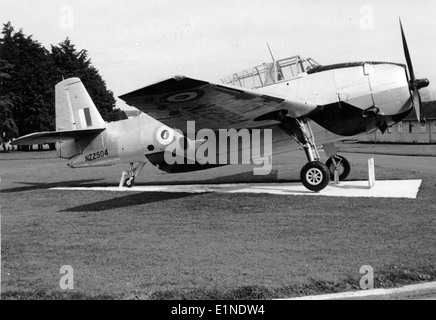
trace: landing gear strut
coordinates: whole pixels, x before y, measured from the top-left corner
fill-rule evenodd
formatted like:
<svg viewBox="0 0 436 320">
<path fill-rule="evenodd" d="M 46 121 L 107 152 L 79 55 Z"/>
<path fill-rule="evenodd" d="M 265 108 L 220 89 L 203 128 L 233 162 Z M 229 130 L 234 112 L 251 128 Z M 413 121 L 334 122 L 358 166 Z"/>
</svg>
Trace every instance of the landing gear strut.
<svg viewBox="0 0 436 320">
<path fill-rule="evenodd" d="M 307 156 L 308 162 L 301 170 L 300 177 L 304 186 L 309 190 L 317 192 L 325 188 L 328 184 L 330 180 L 330 175 L 329 170 L 325 164 L 320 161 L 320 157 L 314 140 L 314 136 L 308 121 L 289 117 L 285 117 L 282 113 L 278 115 L 278 120 L 282 122 L 280 126 L 284 131 L 298 142 L 303 148 Z"/>
<path fill-rule="evenodd" d="M 130 163 L 129 169 L 127 171 L 123 171 L 122 174 L 119 186 L 120 187 L 126 186 L 126 187 L 130 188 L 134 185 L 134 181 L 136 177 L 140 172 L 143 168 L 146 163 L 144 162 L 138 162 L 134 163 Z"/>
</svg>

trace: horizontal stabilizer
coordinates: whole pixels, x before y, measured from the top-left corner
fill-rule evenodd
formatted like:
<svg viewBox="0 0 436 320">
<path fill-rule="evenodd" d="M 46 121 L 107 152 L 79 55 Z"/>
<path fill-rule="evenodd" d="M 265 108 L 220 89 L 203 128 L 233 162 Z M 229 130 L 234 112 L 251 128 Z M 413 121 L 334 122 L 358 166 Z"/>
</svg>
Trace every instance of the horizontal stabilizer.
<svg viewBox="0 0 436 320">
<path fill-rule="evenodd" d="M 105 130 L 105 128 L 95 128 L 91 129 L 80 129 L 76 130 L 54 131 L 50 131 L 34 133 L 16 139 L 11 142 L 12 145 L 25 145 L 42 144 L 55 143 L 61 141 L 80 139 L 88 136 L 95 135 Z"/>
</svg>

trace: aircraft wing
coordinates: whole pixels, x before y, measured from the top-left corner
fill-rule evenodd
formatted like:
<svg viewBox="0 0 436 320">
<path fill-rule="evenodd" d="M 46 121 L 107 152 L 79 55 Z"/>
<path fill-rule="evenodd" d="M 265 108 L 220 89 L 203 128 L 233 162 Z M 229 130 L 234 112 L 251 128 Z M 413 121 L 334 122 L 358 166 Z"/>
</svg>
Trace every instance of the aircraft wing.
<svg viewBox="0 0 436 320">
<path fill-rule="evenodd" d="M 62 131 L 51 131 L 32 133 L 14 140 L 10 143 L 13 145 L 28 145 L 39 144 L 54 143 L 60 141 L 80 139 L 89 136 L 100 133 L 106 129 L 104 128 L 95 128 L 93 129 L 85 129 Z"/>
<path fill-rule="evenodd" d="M 168 126 L 186 131 L 186 121 L 195 121 L 196 131 L 205 128 L 215 130 L 233 128 L 238 129 L 263 127 L 277 124 L 277 121 L 267 120 L 259 120 L 258 118 L 273 111 L 286 110 L 289 117 L 302 117 L 315 109 L 317 105 L 266 93 L 261 91 L 232 86 L 215 84 L 181 76 L 176 77 L 159 82 L 119 97 L 130 105 L 144 112 Z"/>
</svg>

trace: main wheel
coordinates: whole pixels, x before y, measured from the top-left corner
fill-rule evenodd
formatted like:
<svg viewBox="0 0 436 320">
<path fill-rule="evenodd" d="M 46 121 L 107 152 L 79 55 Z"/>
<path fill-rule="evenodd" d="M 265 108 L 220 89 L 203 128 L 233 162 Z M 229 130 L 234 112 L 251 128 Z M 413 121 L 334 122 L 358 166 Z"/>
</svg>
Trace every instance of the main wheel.
<svg viewBox="0 0 436 320">
<path fill-rule="evenodd" d="M 341 181 L 345 180 L 348 176 L 350 172 L 351 168 L 349 161 L 344 157 L 336 155 L 335 160 L 337 164 L 337 169 L 339 172 L 339 180 Z M 334 180 L 334 172 L 336 168 L 331 156 L 327 161 L 326 164 L 327 168 L 328 167 L 330 174 L 330 178 Z"/>
<path fill-rule="evenodd" d="M 124 185 L 129 188 L 131 188 L 134 184 L 134 178 L 129 178 L 125 181 Z"/>
<path fill-rule="evenodd" d="M 328 184 L 330 180 L 329 175 L 330 177 L 329 171 L 326 165 L 319 161 L 314 161 L 306 164 L 302 169 L 300 175 L 303 185 L 309 190 L 317 192 L 325 188 Z"/>
</svg>

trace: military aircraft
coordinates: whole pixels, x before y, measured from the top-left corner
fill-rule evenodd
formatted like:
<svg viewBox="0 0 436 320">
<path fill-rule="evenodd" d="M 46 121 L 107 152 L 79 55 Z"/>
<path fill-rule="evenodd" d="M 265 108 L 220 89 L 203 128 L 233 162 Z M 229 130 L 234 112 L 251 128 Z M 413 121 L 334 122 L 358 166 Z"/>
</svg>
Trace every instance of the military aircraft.
<svg viewBox="0 0 436 320">
<path fill-rule="evenodd" d="M 129 169 L 122 174 L 120 186 L 132 186 L 136 177 L 148 161 L 160 169 L 170 173 L 196 171 L 213 167 L 218 164 L 190 158 L 190 163 L 167 163 L 165 156 L 169 144 L 179 140 L 182 145 L 198 148 L 207 140 L 189 138 L 186 134 L 186 122 L 195 121 L 195 131 L 207 128 L 216 132 L 221 129 L 272 130 L 272 153 L 276 154 L 290 150 L 303 149 L 307 157 L 307 162 L 303 167 L 300 174 L 302 182 L 307 189 L 317 192 L 326 187 L 336 172 L 343 181 L 350 172 L 350 165 L 346 158 L 338 155 L 334 143 L 354 136 L 379 130 L 384 133 L 389 127 L 402 120 L 414 110 L 419 120 L 421 116 L 421 99 L 418 90 L 429 85 L 428 79 L 416 79 L 402 25 L 400 21 L 402 39 L 407 65 L 396 63 L 367 61 L 329 65 L 320 65 L 314 59 L 297 56 L 276 60 L 271 50 L 272 61 L 231 75 L 218 84 L 181 76 L 161 81 L 121 96 L 120 98 L 143 112 L 139 117 L 108 123 L 103 120 L 79 78 L 66 79 L 55 86 L 56 110 L 56 131 L 30 134 L 12 141 L 14 145 L 56 143 L 58 156 L 69 160 L 68 165 L 72 168 L 104 166 L 122 163 L 129 164 Z M 321 144 L 328 158 L 326 163 L 322 163 L 318 150 Z M 216 156 L 227 156 L 231 150 L 217 151 Z M 185 152 L 182 157 L 189 157 Z"/>
</svg>

